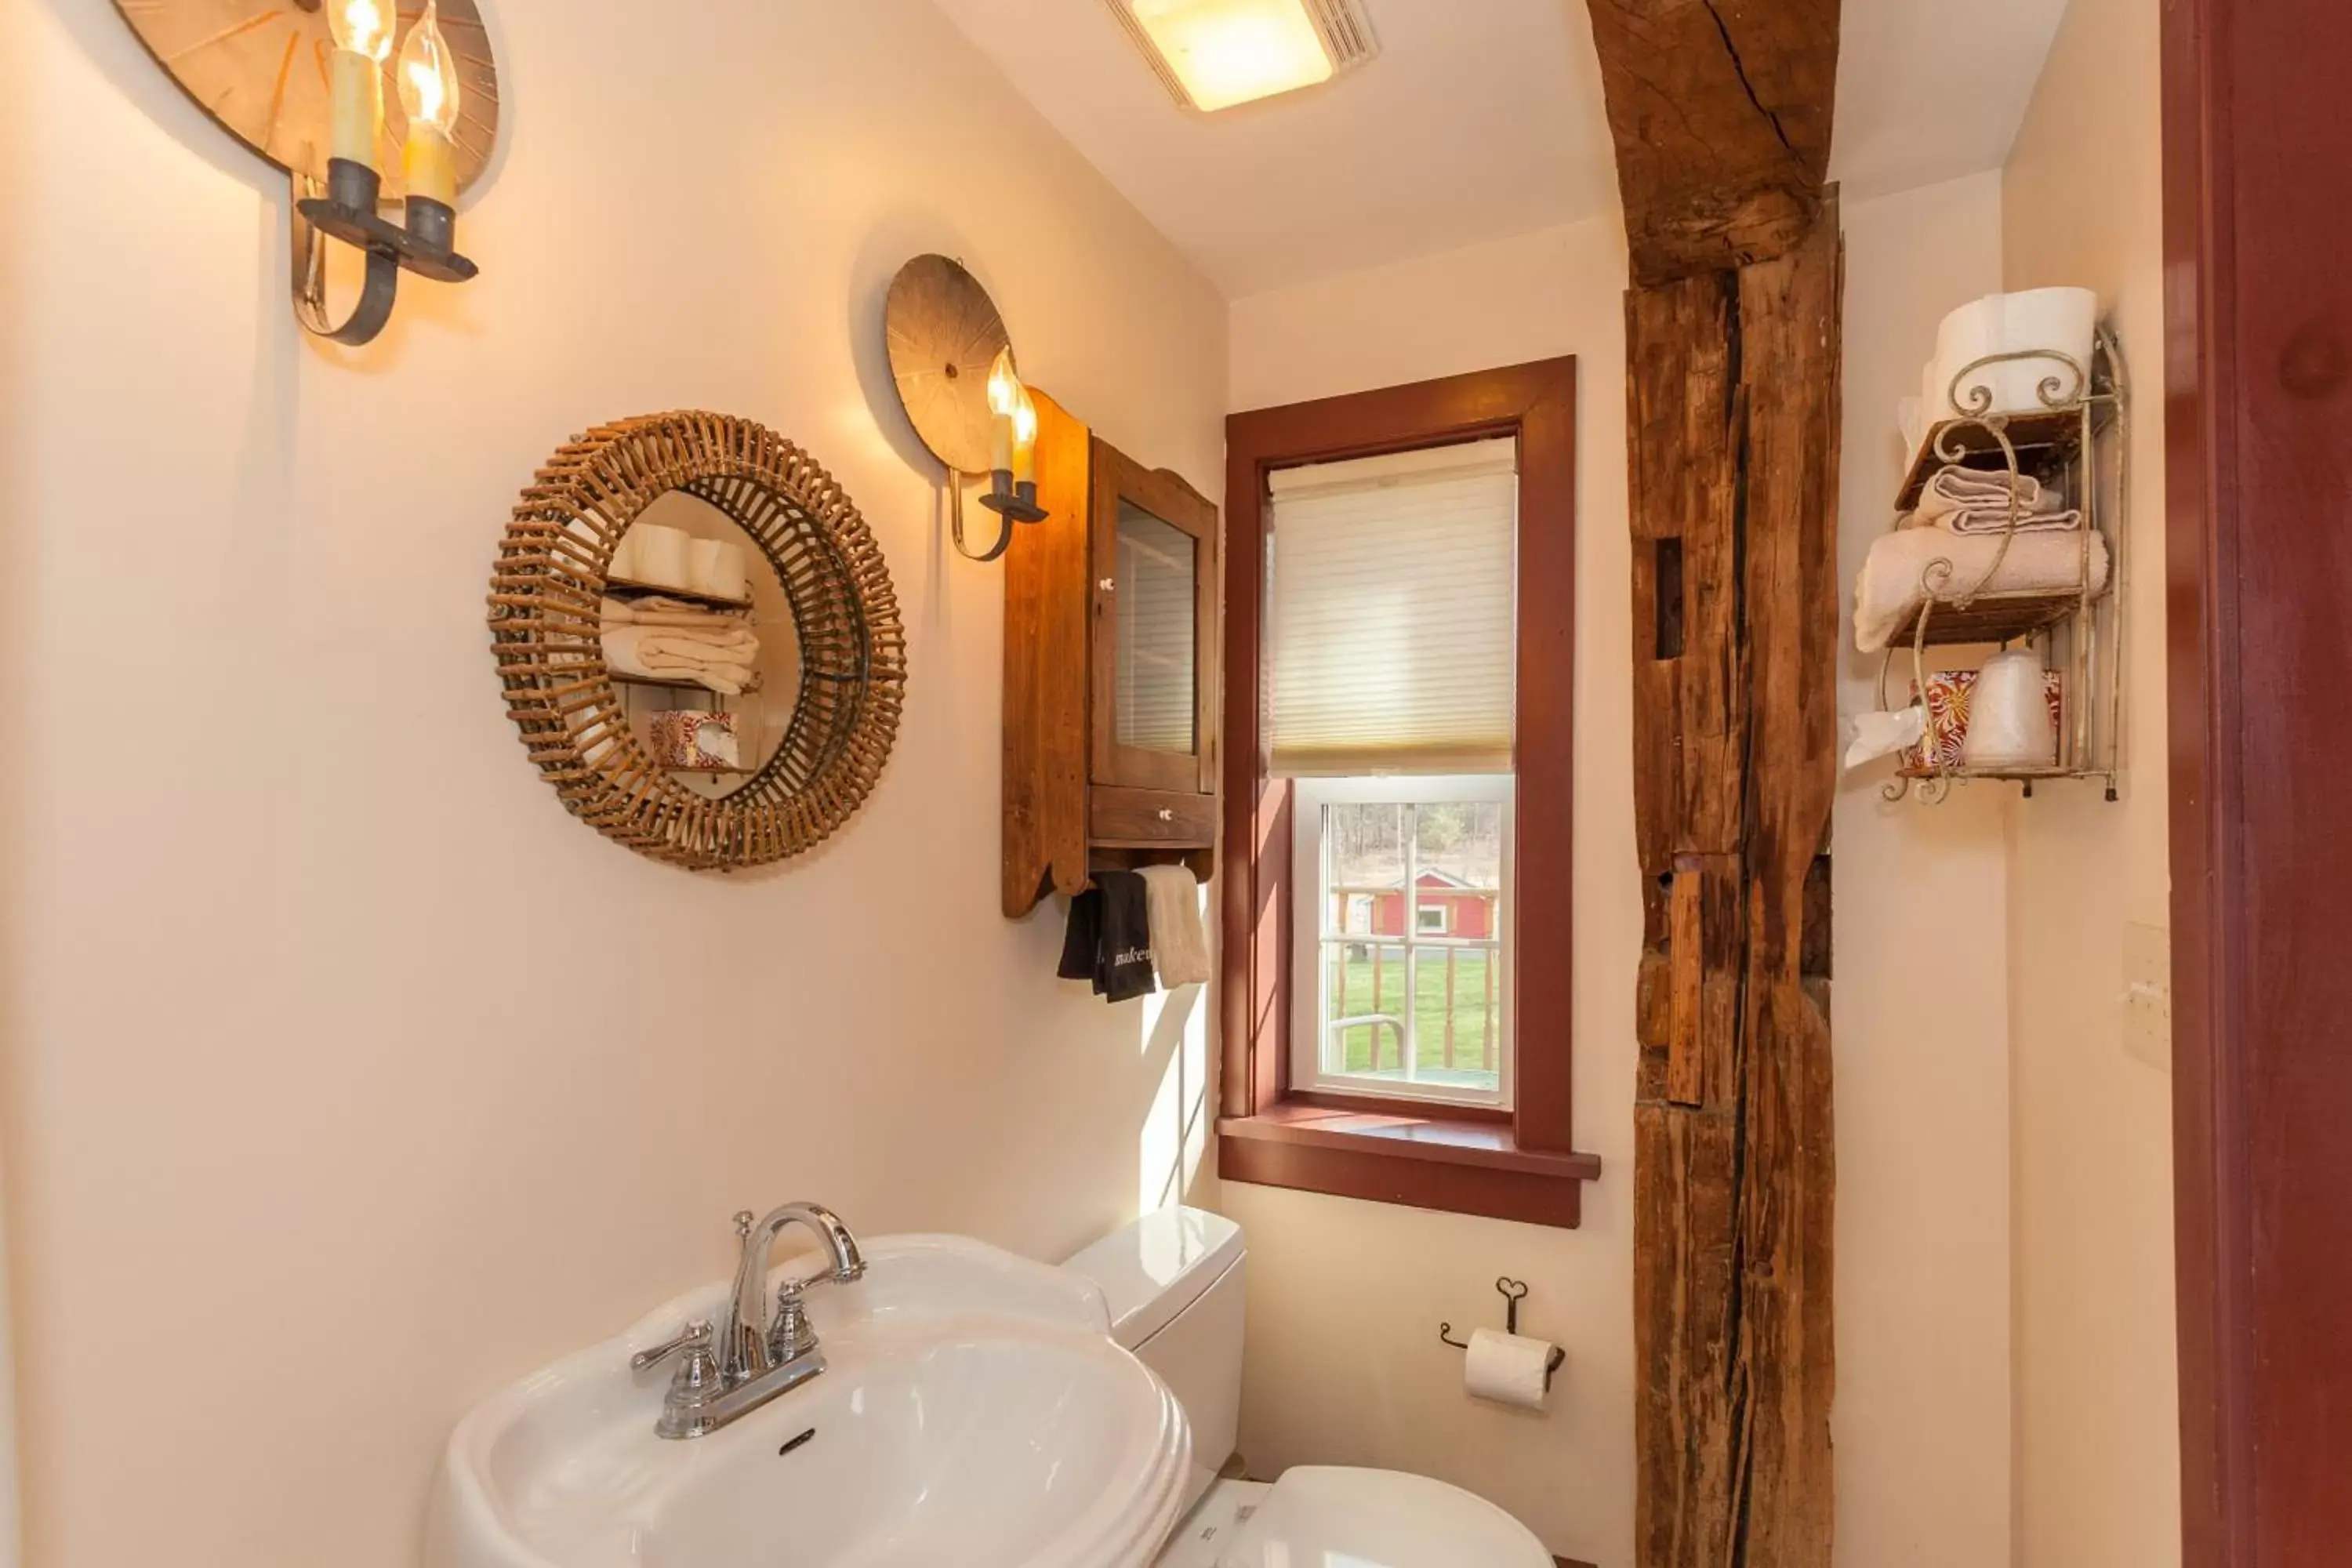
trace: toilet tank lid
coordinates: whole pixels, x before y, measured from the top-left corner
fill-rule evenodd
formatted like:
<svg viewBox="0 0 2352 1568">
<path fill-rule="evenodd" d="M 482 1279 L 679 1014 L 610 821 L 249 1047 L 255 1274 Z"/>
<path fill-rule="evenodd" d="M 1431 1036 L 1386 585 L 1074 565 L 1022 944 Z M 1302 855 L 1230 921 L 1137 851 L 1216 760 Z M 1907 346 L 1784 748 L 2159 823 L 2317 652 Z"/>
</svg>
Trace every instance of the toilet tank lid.
<svg viewBox="0 0 2352 1568">
<path fill-rule="evenodd" d="M 1244 1255 L 1241 1227 L 1222 1215 L 1183 1206 L 1172 1206 L 1145 1215 L 1070 1258 L 1064 1267 L 1094 1280 L 1106 1294 L 1115 1339 L 1127 1349 L 1138 1349 L 1196 1300 Z"/>
</svg>

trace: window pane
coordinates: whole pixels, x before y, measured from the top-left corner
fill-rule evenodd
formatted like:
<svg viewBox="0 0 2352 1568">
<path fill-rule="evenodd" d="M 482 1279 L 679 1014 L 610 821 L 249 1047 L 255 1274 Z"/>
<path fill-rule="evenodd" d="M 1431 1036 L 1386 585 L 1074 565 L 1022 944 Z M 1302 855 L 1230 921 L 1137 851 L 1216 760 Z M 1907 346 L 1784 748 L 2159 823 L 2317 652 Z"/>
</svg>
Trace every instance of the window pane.
<svg viewBox="0 0 2352 1568">
<path fill-rule="evenodd" d="M 1403 893 L 1409 807 L 1394 804 L 1349 804 L 1327 806 L 1323 816 L 1328 873 L 1325 934 L 1403 935 Z"/>
<path fill-rule="evenodd" d="M 1500 966 L 1495 952 L 1478 947 L 1421 947 L 1416 955 L 1416 1082 L 1490 1090 L 1499 1087 L 1499 1048 Z"/>
<path fill-rule="evenodd" d="M 1491 801 L 1329 803 L 1319 810 L 1324 881 L 1321 907 L 1319 1068 L 1326 1074 L 1375 1079 L 1397 1092 L 1420 1088 L 1496 1093 L 1502 1080 L 1504 805 Z"/>
<path fill-rule="evenodd" d="M 1404 1036 L 1408 974 L 1407 953 L 1402 946 L 1388 942 L 1338 941 L 1324 942 L 1326 1014 L 1323 1070 L 1332 1073 L 1381 1076 L 1399 1079 L 1406 1077 Z"/>
</svg>

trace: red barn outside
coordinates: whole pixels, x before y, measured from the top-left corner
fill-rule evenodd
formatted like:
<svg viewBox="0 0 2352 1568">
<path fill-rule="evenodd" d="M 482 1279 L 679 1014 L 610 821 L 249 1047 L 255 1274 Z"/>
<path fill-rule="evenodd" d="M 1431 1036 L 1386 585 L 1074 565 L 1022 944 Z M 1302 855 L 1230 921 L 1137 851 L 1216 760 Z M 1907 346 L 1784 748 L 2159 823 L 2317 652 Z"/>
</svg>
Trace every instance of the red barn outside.
<svg viewBox="0 0 2352 1568">
<path fill-rule="evenodd" d="M 1493 937 L 1498 889 L 1479 888 L 1439 870 L 1426 869 L 1418 877 L 1419 936 L 1483 941 Z M 1341 934 L 1402 938 L 1406 932 L 1406 898 L 1402 888 L 1367 890 L 1334 889 L 1334 899 L 1345 900 L 1342 908 L 1335 911 Z"/>
</svg>

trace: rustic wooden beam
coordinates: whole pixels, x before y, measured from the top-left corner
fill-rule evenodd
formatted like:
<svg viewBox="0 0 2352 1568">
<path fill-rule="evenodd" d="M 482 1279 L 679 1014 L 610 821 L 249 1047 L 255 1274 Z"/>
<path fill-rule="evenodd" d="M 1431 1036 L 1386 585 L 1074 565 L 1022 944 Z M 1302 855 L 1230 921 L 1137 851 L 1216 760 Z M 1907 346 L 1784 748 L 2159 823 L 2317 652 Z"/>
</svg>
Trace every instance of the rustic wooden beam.
<svg viewBox="0 0 2352 1568">
<path fill-rule="evenodd" d="M 1648 286 L 1770 258 L 1800 242 L 1815 226 L 1828 166 L 1840 29 L 1840 0 L 1590 0 L 1618 162 L 1634 281 Z"/>
<path fill-rule="evenodd" d="M 1840 426 L 1842 254 L 1832 195 L 1811 229 L 1774 259 L 1632 291 L 1628 302 L 1632 518 L 1634 545 L 1636 843 L 1648 896 L 1638 1026 L 1642 1052 L 1636 1117 L 1637 1568 L 1829 1568 L 1832 1539 L 1832 1241 L 1834 1184 L 1824 858 L 1833 785 L 1836 483 Z"/>
</svg>

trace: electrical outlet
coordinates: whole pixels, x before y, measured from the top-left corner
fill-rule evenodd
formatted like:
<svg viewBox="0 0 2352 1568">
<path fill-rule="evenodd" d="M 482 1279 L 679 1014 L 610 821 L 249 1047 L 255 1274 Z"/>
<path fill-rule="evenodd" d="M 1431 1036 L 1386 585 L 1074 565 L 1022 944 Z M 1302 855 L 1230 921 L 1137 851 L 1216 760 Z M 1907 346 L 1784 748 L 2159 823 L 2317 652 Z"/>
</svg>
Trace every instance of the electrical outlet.
<svg viewBox="0 0 2352 1568">
<path fill-rule="evenodd" d="M 2171 1066 L 2171 1020 L 2170 937 L 2166 928 L 2129 922 L 2124 931 L 2123 1043 L 2128 1055 L 2150 1066 L 2168 1071 Z"/>
</svg>

